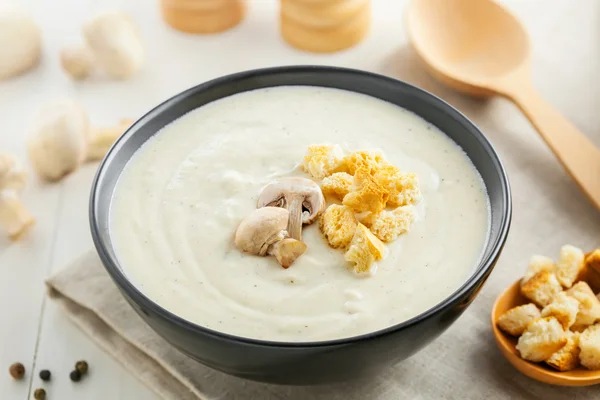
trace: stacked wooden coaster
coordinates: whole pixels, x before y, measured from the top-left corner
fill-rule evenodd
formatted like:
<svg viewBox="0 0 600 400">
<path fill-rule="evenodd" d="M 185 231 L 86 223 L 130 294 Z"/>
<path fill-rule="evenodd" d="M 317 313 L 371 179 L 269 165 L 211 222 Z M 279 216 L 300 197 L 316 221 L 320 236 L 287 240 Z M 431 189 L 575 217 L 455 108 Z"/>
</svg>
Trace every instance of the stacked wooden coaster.
<svg viewBox="0 0 600 400">
<path fill-rule="evenodd" d="M 333 52 L 348 48 L 360 42 L 365 36 L 370 28 L 371 18 L 371 5 L 370 0 L 281 0 L 281 9 L 280 18 L 282 35 L 289 44 L 300 49 L 313 52 Z"/>
<path fill-rule="evenodd" d="M 214 33 L 223 31 L 232 28 L 242 21 L 246 13 L 246 0 L 161 0 L 161 6 L 163 17 L 169 25 L 178 30 L 190 33 Z"/>
</svg>

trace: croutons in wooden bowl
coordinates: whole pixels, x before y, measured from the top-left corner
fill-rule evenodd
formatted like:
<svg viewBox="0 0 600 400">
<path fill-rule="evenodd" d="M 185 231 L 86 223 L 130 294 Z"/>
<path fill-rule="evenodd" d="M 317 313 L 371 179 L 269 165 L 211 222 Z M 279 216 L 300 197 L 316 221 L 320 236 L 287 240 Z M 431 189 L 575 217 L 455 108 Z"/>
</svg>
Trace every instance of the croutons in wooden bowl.
<svg viewBox="0 0 600 400">
<path fill-rule="evenodd" d="M 587 333 L 583 327 L 577 327 L 573 318 L 569 321 L 568 312 L 570 297 L 578 297 L 578 292 L 582 288 L 584 297 L 590 289 L 600 297 L 600 270 L 594 269 L 584 262 L 576 280 L 562 291 L 554 295 L 547 305 L 535 304 L 535 296 L 524 296 L 522 286 L 532 277 L 526 273 L 524 279 L 519 279 L 497 298 L 491 313 L 492 328 L 498 347 L 511 364 L 525 375 L 545 383 L 562 386 L 588 386 L 600 383 L 600 369 L 591 369 L 580 365 L 587 360 L 581 360 L 579 341 L 582 336 L 591 344 L 590 349 L 586 349 L 590 354 L 593 364 L 600 362 L 600 353 L 595 353 L 600 346 L 600 322 L 586 326 Z M 563 330 L 565 324 L 572 326 Z M 578 315 L 578 311 L 574 311 L 574 315 Z M 552 353 L 551 358 L 546 356 Z M 533 264 L 536 260 L 534 255 Z"/>
</svg>

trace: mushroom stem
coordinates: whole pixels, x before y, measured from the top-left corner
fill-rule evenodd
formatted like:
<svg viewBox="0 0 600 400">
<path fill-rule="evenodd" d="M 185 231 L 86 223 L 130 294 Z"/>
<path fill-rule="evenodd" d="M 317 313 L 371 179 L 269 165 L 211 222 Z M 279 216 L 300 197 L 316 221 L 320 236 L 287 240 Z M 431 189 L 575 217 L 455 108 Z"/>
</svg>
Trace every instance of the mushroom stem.
<svg viewBox="0 0 600 400">
<path fill-rule="evenodd" d="M 282 267 L 287 269 L 290 266 L 306 251 L 307 245 L 303 242 L 290 238 L 286 238 L 282 240 L 277 242 L 270 246 L 268 251 L 269 255 L 275 256 L 277 260 Z"/>
<path fill-rule="evenodd" d="M 290 237 L 299 241 L 303 240 L 302 239 L 302 227 L 303 225 L 302 216 L 304 196 L 293 196 L 290 200 L 287 208 L 290 213 L 287 229 Z"/>
<path fill-rule="evenodd" d="M 134 121 L 127 119 L 123 119 L 116 127 L 100 129 L 94 131 L 87 149 L 86 161 L 97 161 L 103 158 L 114 143 L 131 125 Z"/>
<path fill-rule="evenodd" d="M 35 219 L 29 212 L 20 202 L 15 192 L 10 190 L 6 190 L 1 192 L 0 193 L 0 225 L 7 231 L 10 238 L 16 240 L 21 236 L 35 223 Z"/>
</svg>

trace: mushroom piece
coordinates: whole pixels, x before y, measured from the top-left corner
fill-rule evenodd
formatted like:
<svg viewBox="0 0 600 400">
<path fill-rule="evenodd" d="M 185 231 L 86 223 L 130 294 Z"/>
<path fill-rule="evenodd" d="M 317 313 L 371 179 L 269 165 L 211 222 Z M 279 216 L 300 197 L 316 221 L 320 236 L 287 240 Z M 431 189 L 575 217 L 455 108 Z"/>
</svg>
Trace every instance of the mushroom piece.
<svg viewBox="0 0 600 400">
<path fill-rule="evenodd" d="M 288 238 L 288 233 L 286 229 L 290 215 L 288 211 L 282 208 L 272 207 L 264 207 L 256 210 L 244 218 L 238 227 L 235 236 L 235 244 L 238 249 L 251 254 L 262 256 L 271 255 L 275 256 L 277 260 L 283 268 L 288 268 L 292 263 L 304 253 L 307 247 L 303 242 L 294 239 Z"/>
<path fill-rule="evenodd" d="M 34 121 L 34 126 L 27 143 L 29 159 L 34 169 L 42 178 L 53 181 L 58 180 L 79 167 L 86 158 L 86 151 L 89 140 L 89 122 L 85 110 L 76 102 L 69 100 L 62 100 L 47 105 L 39 112 Z"/>
<path fill-rule="evenodd" d="M 117 126 L 110 128 L 94 129 L 92 133 L 87 152 L 86 161 L 98 161 L 104 158 L 105 155 L 119 137 L 132 125 L 134 121 L 127 119 L 122 119 Z"/>
<path fill-rule="evenodd" d="M 144 48 L 137 29 L 133 22 L 127 15 L 116 12 L 111 12 L 98 15 L 86 22 L 83 28 L 84 38 L 96 61 L 109 76 L 119 79 L 130 77 L 141 68 L 144 60 Z"/>
<path fill-rule="evenodd" d="M 41 53 L 41 31 L 33 19 L 26 14 L 20 11 L 12 9 L 0 10 L 0 80 L 11 78 L 24 72 L 34 67 L 39 61 Z"/>
<path fill-rule="evenodd" d="M 113 128 L 91 130 L 86 112 L 79 104 L 71 100 L 61 100 L 46 105 L 39 113 L 35 119 L 33 128 L 27 143 L 29 159 L 36 172 L 43 178 L 50 181 L 56 181 L 78 168 L 85 161 L 94 161 L 102 159 L 114 142 L 128 127 L 132 121 L 128 120 L 121 121 L 119 125 Z"/>
<path fill-rule="evenodd" d="M 60 60 L 63 70 L 75 80 L 81 80 L 87 78 L 93 70 L 93 64 L 94 60 L 91 52 L 86 46 L 80 46 L 76 47 L 68 47 L 62 50 L 60 54 Z"/>
<path fill-rule="evenodd" d="M 0 225 L 7 231 L 10 238 L 16 240 L 21 236 L 35 223 L 35 219 L 21 203 L 18 198 L 18 194 L 24 188 L 26 179 L 26 174 L 12 155 L 0 153 Z"/>
<path fill-rule="evenodd" d="M 290 177 L 281 179 L 269 184 L 263 188 L 258 200 L 257 207 L 281 207 L 287 209 L 290 214 L 287 229 L 291 238 L 302 241 L 302 224 L 311 224 L 324 210 L 326 205 L 324 197 L 320 187 L 313 181 L 309 179 L 298 177 Z"/>
</svg>

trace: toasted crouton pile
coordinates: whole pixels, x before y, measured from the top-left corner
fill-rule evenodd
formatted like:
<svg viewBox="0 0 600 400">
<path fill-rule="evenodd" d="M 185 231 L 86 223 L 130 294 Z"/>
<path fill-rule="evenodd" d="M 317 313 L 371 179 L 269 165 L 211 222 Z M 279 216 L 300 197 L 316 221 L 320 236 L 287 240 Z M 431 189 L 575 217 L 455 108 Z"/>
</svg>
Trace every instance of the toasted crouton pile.
<svg viewBox="0 0 600 400">
<path fill-rule="evenodd" d="M 600 274 L 600 248 L 585 255 L 582 250 L 567 244 L 561 248 L 556 264 L 551 258 L 536 255 L 531 258 L 527 269 L 521 281 L 521 294 L 532 302 L 509 309 L 497 319 L 498 328 L 511 335 L 519 337 L 516 348 L 523 359 L 535 362 L 543 362 L 559 371 L 569 371 L 580 365 L 588 369 L 600 370 L 600 287 L 596 287 L 596 294 L 587 282 L 582 279 L 593 274 Z"/>
<path fill-rule="evenodd" d="M 409 231 L 415 218 L 414 205 L 421 200 L 421 192 L 416 174 L 403 172 L 385 159 L 380 152 L 359 151 L 344 155 L 339 145 L 310 145 L 302 163 L 303 170 L 319 181 L 324 194 L 340 201 L 341 205 L 331 204 L 322 215 L 319 225 L 322 232 L 331 247 L 346 249 L 345 259 L 354 264 L 354 271 L 359 274 L 374 272 L 374 262 L 383 257 L 384 242 L 394 241 L 401 235 Z"/>
</svg>

